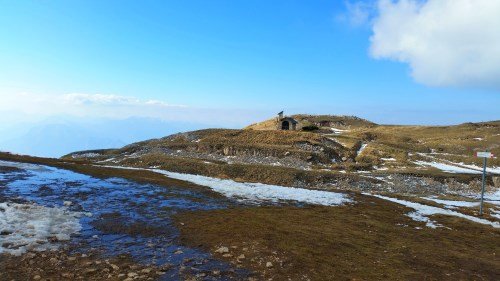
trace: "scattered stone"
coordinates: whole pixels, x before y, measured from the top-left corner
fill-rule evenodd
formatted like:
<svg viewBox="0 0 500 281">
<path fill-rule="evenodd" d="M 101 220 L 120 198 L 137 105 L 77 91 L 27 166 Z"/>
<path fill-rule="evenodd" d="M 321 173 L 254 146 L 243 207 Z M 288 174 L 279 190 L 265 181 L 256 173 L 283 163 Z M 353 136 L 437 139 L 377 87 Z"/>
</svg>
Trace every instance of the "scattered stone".
<svg viewBox="0 0 500 281">
<path fill-rule="evenodd" d="M 114 264 L 110 264 L 111 268 L 116 271 L 120 269 L 120 267 Z"/>
<path fill-rule="evenodd" d="M 68 257 L 67 260 L 70 261 L 75 261 L 76 259 L 76 257 Z"/>
<path fill-rule="evenodd" d="M 244 259 L 247 257 L 243 254 L 242 253 L 239 257 L 238 255 L 238 259 L 241 259 L 239 260 Z"/>
<path fill-rule="evenodd" d="M 227 247 L 221 246 L 223 247 L 221 247 L 214 251 L 217 253 L 223 254 L 225 253 L 229 253 L 229 248 Z"/>
<path fill-rule="evenodd" d="M 33 280 L 40 280 L 41 278 L 41 276 L 39 275 L 35 275 L 33 278 Z"/>
<path fill-rule="evenodd" d="M 141 272 L 142 273 L 146 273 L 146 274 L 151 272 L 153 270 L 150 268 L 144 268 L 146 269 L 142 269 Z"/>
<path fill-rule="evenodd" d="M 128 277 L 133 278 L 138 276 L 138 274 L 134 272 L 129 272 L 127 275 Z"/>
<path fill-rule="evenodd" d="M 94 268 L 87 268 L 85 271 L 86 274 L 88 274 L 96 272 L 96 269 Z"/>
<path fill-rule="evenodd" d="M 179 250 L 178 250 L 173 253 L 176 255 L 183 254 L 183 251 Z"/>
<path fill-rule="evenodd" d="M 70 201 L 64 201 L 63 204 L 64 206 L 68 207 L 72 205 L 72 202 Z"/>
<path fill-rule="evenodd" d="M 267 262 L 266 265 L 267 268 L 272 268 L 273 266 L 272 262 Z"/>
<path fill-rule="evenodd" d="M 228 258 L 232 257 L 234 255 L 230 254 L 223 254 L 223 257 Z"/>
</svg>

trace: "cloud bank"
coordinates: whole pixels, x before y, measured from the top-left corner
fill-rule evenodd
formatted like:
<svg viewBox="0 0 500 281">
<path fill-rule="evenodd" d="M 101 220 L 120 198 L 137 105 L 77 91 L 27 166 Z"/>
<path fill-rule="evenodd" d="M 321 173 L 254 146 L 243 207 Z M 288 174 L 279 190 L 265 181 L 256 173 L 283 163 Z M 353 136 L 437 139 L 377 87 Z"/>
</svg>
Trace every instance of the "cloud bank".
<svg viewBox="0 0 500 281">
<path fill-rule="evenodd" d="M 410 66 L 412 77 L 419 83 L 432 86 L 446 86 L 487 88 L 500 90 L 500 1 L 495 0 L 377 0 L 374 6 L 376 15 L 369 20 L 373 33 L 370 39 L 370 55 L 376 59 L 386 59 L 406 63 Z M 349 4 L 348 11 L 357 20 L 368 12 L 350 12 L 354 4 Z M 369 8 L 370 5 L 358 5 L 356 9 Z"/>
<path fill-rule="evenodd" d="M 263 112 L 245 111 L 235 109 L 198 108 L 180 105 L 172 105 L 160 100 L 150 100 L 127 96 L 104 94 L 95 94 L 75 93 L 55 95 L 45 95 L 28 93 L 12 94 L 1 93 L 0 98 L 0 112 L 4 116 L 12 116 L 17 120 L 24 118 L 29 121 L 40 120 L 53 116 L 70 116 L 84 118 L 101 118 L 122 119 L 134 117 L 152 118 L 167 121 L 189 122 L 210 125 L 236 127 L 246 125 Z M 8 118 L 0 122 L 10 122 Z"/>
</svg>

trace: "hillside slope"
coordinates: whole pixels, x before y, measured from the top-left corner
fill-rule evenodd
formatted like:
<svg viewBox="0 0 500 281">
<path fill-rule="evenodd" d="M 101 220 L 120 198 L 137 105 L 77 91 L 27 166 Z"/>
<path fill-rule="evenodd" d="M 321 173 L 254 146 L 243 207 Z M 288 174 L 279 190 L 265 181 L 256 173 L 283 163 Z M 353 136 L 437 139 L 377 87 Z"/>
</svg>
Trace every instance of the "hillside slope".
<svg viewBox="0 0 500 281">
<path fill-rule="evenodd" d="M 296 131 L 281 131 L 266 129 L 272 121 L 265 121 L 242 130 L 209 129 L 176 134 L 161 138 L 131 144 L 119 149 L 76 152 L 62 157 L 68 159 L 79 159 L 102 165 L 115 165 L 145 167 L 157 167 L 171 171 L 247 181 L 262 182 L 274 184 L 306 186 L 317 188 L 332 186 L 338 188 L 347 182 L 343 188 L 364 188 L 367 182 L 379 182 L 378 188 L 389 190 L 399 189 L 426 190 L 436 189 L 436 182 L 412 179 L 412 184 L 407 183 L 409 177 L 423 177 L 440 180 L 457 180 L 475 188 L 481 171 L 481 159 L 474 157 L 474 152 L 487 150 L 500 155 L 500 121 L 464 124 L 452 126 L 408 126 L 380 125 L 355 117 L 296 115 L 296 119 L 303 122 L 327 124 L 312 132 Z M 500 174 L 500 162 L 498 158 L 489 159 L 488 171 L 491 175 Z M 490 184 L 498 183 L 498 178 L 488 177 Z M 440 190 L 449 188 L 443 185 Z"/>
</svg>

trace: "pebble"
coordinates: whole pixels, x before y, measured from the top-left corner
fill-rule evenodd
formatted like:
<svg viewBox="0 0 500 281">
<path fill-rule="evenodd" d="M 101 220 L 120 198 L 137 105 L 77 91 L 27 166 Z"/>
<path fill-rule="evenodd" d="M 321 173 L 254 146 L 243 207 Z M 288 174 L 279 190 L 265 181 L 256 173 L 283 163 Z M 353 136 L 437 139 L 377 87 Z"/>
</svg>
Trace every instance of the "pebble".
<svg viewBox="0 0 500 281">
<path fill-rule="evenodd" d="M 272 268 L 273 266 L 274 265 L 270 262 L 267 262 L 266 265 L 267 268 Z"/>
<path fill-rule="evenodd" d="M 126 275 L 131 278 L 138 276 L 138 274 L 134 272 L 130 272 Z"/>
<path fill-rule="evenodd" d="M 64 273 L 62 273 L 61 276 L 65 278 L 68 278 L 73 277 L 73 274 L 66 272 Z"/>
<path fill-rule="evenodd" d="M 33 278 L 33 280 L 40 280 L 41 278 L 41 276 L 39 275 L 35 275 Z"/>
<path fill-rule="evenodd" d="M 227 247 L 221 246 L 223 247 L 221 247 L 214 251 L 217 253 L 221 253 L 221 254 L 225 253 L 229 253 L 229 248 Z"/>
<path fill-rule="evenodd" d="M 111 264 L 109 265 L 113 268 L 112 269 L 116 271 L 120 269 L 120 267 L 114 264 Z"/>
<path fill-rule="evenodd" d="M 94 268 L 89 268 L 85 270 L 85 273 L 92 273 L 96 272 L 96 269 Z"/>
</svg>

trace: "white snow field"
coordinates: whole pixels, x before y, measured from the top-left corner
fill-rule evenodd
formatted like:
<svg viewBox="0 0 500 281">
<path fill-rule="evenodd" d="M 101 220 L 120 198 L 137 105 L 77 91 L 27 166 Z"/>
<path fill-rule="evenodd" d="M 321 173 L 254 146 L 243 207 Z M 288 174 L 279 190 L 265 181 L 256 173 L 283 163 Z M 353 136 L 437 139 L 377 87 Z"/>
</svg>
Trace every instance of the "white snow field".
<svg viewBox="0 0 500 281">
<path fill-rule="evenodd" d="M 237 182 L 229 179 L 221 179 L 197 175 L 171 172 L 159 169 L 150 169 L 129 167 L 107 166 L 105 167 L 143 170 L 147 170 L 162 174 L 170 178 L 182 180 L 196 184 L 209 187 L 211 189 L 228 197 L 233 197 L 242 201 L 253 202 L 266 201 L 277 202 L 283 200 L 287 200 L 310 204 L 332 206 L 344 204 L 352 201 L 347 195 L 340 193 L 281 186 L 258 183 Z"/>
<path fill-rule="evenodd" d="M 408 201 L 385 196 L 366 193 L 362 194 L 370 195 L 386 200 L 400 204 L 414 209 L 415 211 L 408 214 L 408 216 L 417 221 L 424 221 L 428 227 L 434 228 L 440 226 L 430 219 L 428 216 L 438 214 L 460 217 L 474 222 L 489 225 L 495 228 L 500 228 L 500 223 L 487 220 L 467 215 L 454 211 L 422 204 Z"/>
<path fill-rule="evenodd" d="M 80 213 L 68 211 L 66 208 L 52 208 L 31 204 L 4 203 L 4 202 L 0 204 L 0 233 L 2 233 L 0 240 L 0 254 L 5 253 L 16 255 L 24 254 L 28 250 L 43 251 L 57 248 L 56 244 L 49 242 L 49 238 L 55 238 L 59 241 L 65 241 L 70 239 L 70 235 L 76 233 L 81 230 L 81 226 L 79 222 Z"/>
<path fill-rule="evenodd" d="M 228 197 L 242 198 L 249 201 L 269 201 L 276 202 L 282 200 L 288 200 L 301 202 L 311 204 L 330 206 L 337 205 L 352 201 L 344 194 L 326 191 L 313 190 L 257 183 L 245 183 L 236 182 L 232 180 L 215 178 L 197 175 L 177 173 L 154 169 L 153 171 L 163 174 L 171 178 L 182 180 L 209 187 L 216 192 L 221 193 Z"/>
</svg>

